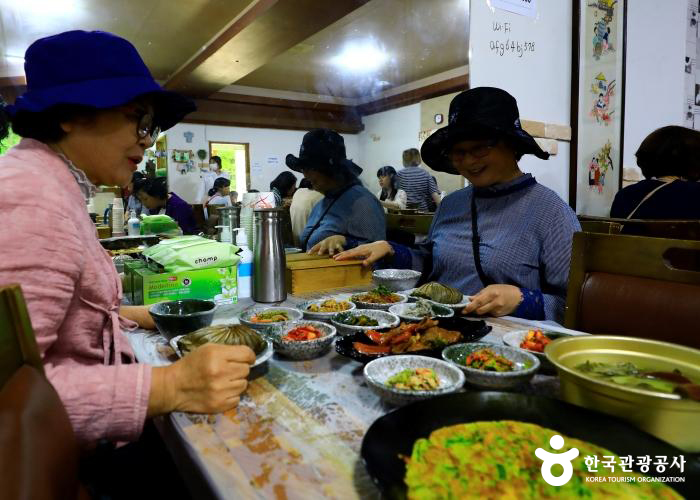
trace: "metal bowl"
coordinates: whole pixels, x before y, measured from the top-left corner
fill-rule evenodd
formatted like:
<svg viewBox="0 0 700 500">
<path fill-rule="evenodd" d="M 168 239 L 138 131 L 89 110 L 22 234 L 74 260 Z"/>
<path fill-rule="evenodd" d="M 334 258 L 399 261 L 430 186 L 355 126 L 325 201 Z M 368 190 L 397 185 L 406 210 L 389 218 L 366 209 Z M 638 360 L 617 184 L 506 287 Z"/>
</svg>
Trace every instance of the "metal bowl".
<svg viewBox="0 0 700 500">
<path fill-rule="evenodd" d="M 388 403 L 399 405 L 457 391 L 464 385 L 465 375 L 456 367 L 450 363 L 430 357 L 411 355 L 402 355 L 379 358 L 370 362 L 364 367 L 363 374 L 371 390 Z M 386 385 L 387 380 L 402 370 L 419 368 L 429 368 L 434 370 L 441 384 L 437 389 L 416 391 L 405 389 L 397 389 Z"/>
<path fill-rule="evenodd" d="M 212 301 L 195 299 L 184 299 L 175 301 L 163 302 L 154 304 L 149 308 L 149 312 L 155 323 L 157 328 L 168 340 L 176 336 L 186 334 L 210 325 L 213 319 L 216 308 L 216 304 Z"/>
<path fill-rule="evenodd" d="M 344 335 L 351 334 L 357 332 L 363 332 L 385 328 L 392 328 L 398 326 L 400 322 L 399 317 L 388 312 L 374 309 L 355 309 L 341 313 L 336 313 L 331 319 L 331 323 L 336 327 L 339 334 Z M 364 315 L 369 317 L 378 321 L 378 326 L 361 326 L 347 325 L 338 321 L 337 320 L 337 315 L 346 313 L 357 316 Z"/>
<path fill-rule="evenodd" d="M 373 282 L 378 286 L 383 285 L 394 291 L 399 291 L 409 289 L 415 287 L 421 276 L 420 272 L 408 269 L 383 269 L 381 270 L 377 270 L 372 273 Z"/>
<path fill-rule="evenodd" d="M 397 315 L 401 319 L 407 321 L 420 321 L 424 318 L 422 317 L 415 316 L 406 311 L 415 306 L 415 303 L 403 303 L 399 304 L 395 304 L 389 308 L 389 312 Z M 453 317 L 455 313 L 451 308 L 433 303 L 430 303 L 433 313 L 430 317 L 439 318 L 446 318 Z"/>
<path fill-rule="evenodd" d="M 325 352 L 331 345 L 336 335 L 336 328 L 326 323 L 304 320 L 293 321 L 270 327 L 263 332 L 264 336 L 273 342 L 275 351 L 291 359 L 298 360 L 307 360 L 317 357 Z M 289 331 L 308 324 L 321 332 L 323 336 L 317 339 L 305 341 L 292 341 L 284 340 L 283 338 Z"/>
<path fill-rule="evenodd" d="M 442 352 L 443 359 L 453 363 L 464 371 L 467 382 L 478 387 L 494 389 L 504 389 L 514 387 L 528 382 L 535 374 L 540 366 L 539 360 L 533 355 L 522 350 L 500 345 L 482 342 L 457 344 L 446 347 Z M 502 356 L 514 363 L 515 370 L 507 372 L 498 372 L 475 369 L 465 365 L 465 360 L 472 352 L 486 348 L 491 350 L 496 354 Z"/>
<path fill-rule="evenodd" d="M 565 401 L 619 417 L 655 436 L 687 452 L 700 452 L 700 402 L 684 399 L 674 394 L 667 394 L 619 385 L 595 378 L 574 368 L 585 361 L 614 362 L 632 362 L 639 368 L 660 371 L 670 371 L 678 369 L 695 383 L 700 383 L 700 350 L 669 343 L 640 338 L 598 335 L 566 337 L 556 340 L 545 348 L 545 353 L 550 362 L 556 366 L 560 376 L 562 397 Z"/>
<path fill-rule="evenodd" d="M 302 312 L 294 308 L 279 306 L 254 306 L 247 309 L 241 313 L 239 319 L 240 323 L 251 328 L 259 331 L 263 331 L 268 327 L 285 323 L 286 321 L 271 323 L 262 323 L 252 322 L 251 319 L 256 314 L 267 311 L 281 311 L 286 312 L 289 318 L 287 321 L 293 321 L 301 319 L 303 316 Z"/>
<path fill-rule="evenodd" d="M 330 319 L 340 311 L 326 312 L 313 312 L 308 310 L 308 307 L 314 304 L 320 304 L 326 300 L 333 299 L 339 302 L 347 302 L 350 306 L 349 308 L 341 312 L 344 312 L 356 309 L 356 305 L 348 299 L 341 299 L 334 297 L 326 297 L 321 299 L 311 300 L 304 302 L 297 307 L 301 310 L 305 318 L 313 320 L 330 322 Z"/>
</svg>

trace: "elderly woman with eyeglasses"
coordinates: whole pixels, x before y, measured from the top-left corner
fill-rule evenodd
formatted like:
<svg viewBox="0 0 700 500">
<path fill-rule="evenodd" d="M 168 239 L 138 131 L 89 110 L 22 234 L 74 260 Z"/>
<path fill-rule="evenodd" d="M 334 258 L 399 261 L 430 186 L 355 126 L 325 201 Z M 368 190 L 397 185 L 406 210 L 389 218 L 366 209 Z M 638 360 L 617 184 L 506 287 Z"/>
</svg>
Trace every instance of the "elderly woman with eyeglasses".
<svg viewBox="0 0 700 500">
<path fill-rule="evenodd" d="M 436 281 L 454 287 L 471 296 L 471 300 L 463 312 L 498 316 L 511 315 L 532 319 L 563 320 L 573 233 L 581 229 L 575 214 L 556 193 L 537 183 L 534 177 L 521 171 L 517 163 L 524 154 L 532 154 L 544 160 L 549 157 L 521 127 L 517 105 L 513 97 L 501 89 L 483 87 L 468 90 L 455 97 L 451 103 L 449 125 L 432 134 L 423 145 L 421 153 L 426 164 L 435 170 L 462 175 L 472 184 L 445 197 L 437 210 L 426 242 L 415 250 L 384 241 L 363 245 L 334 256 L 338 260 L 360 258 L 367 266 L 382 259 L 387 267 L 413 268 L 422 271 L 424 281 Z"/>
<path fill-rule="evenodd" d="M 86 201 L 95 193 L 97 185 L 128 185 L 134 171 L 160 131 L 173 126 L 195 107 L 187 98 L 163 90 L 153 79 L 135 48 L 126 40 L 105 32 L 71 31 L 38 40 L 28 48 L 24 59 L 28 90 L 0 112 L 23 139 L 0 159 L 0 249 L 0 284 L 21 284 L 46 372 L 66 408 L 80 444 L 87 449 L 101 440 L 128 441 L 138 439 L 147 417 L 175 411 L 214 413 L 233 408 L 246 387 L 247 372 L 255 357 L 248 347 L 208 345 L 169 366 L 155 367 L 136 363 L 124 331 L 138 326 L 153 328 L 153 321 L 145 307 L 121 307 L 122 286 L 111 259 L 101 247 L 86 209 Z M 35 203 L 37 185 L 43 194 L 42 204 Z"/>
</svg>

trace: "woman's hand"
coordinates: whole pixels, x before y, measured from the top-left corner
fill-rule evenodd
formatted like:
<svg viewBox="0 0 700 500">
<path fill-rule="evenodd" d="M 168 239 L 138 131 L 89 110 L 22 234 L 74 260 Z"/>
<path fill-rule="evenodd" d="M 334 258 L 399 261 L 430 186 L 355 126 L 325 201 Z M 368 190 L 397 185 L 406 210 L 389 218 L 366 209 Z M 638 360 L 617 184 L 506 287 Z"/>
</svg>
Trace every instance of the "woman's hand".
<svg viewBox="0 0 700 500">
<path fill-rule="evenodd" d="M 511 285 L 496 284 L 487 286 L 474 296 L 470 297 L 471 301 L 462 311 L 462 314 L 468 314 L 474 312 L 479 315 L 503 316 L 511 313 L 516 310 L 523 299 L 522 293 L 518 287 Z"/>
<path fill-rule="evenodd" d="M 363 266 L 367 267 L 370 266 L 377 261 L 387 256 L 394 256 L 394 250 L 388 242 L 384 241 L 378 241 L 371 243 L 360 245 L 355 248 L 342 252 L 335 256 L 334 259 L 339 261 L 346 260 L 357 259 L 355 260 L 363 259 Z"/>
<path fill-rule="evenodd" d="M 148 329 L 156 329 L 155 323 L 149 312 L 149 306 L 121 306 L 119 311 L 120 315 L 137 323 L 141 328 Z"/>
<path fill-rule="evenodd" d="M 218 413 L 226 411 L 234 407 L 239 403 L 240 397 L 247 387 L 247 377 L 251 365 L 255 360 L 255 355 L 251 349 L 246 346 L 231 346 L 215 344 L 206 344 L 168 367 L 153 367 L 151 389 L 147 416 L 152 416 L 177 411 L 197 413 Z"/>
<path fill-rule="evenodd" d="M 342 252 L 346 243 L 346 238 L 341 235 L 333 235 L 324 239 L 312 247 L 307 253 L 310 254 L 327 255 L 332 256 L 337 253 Z"/>
</svg>

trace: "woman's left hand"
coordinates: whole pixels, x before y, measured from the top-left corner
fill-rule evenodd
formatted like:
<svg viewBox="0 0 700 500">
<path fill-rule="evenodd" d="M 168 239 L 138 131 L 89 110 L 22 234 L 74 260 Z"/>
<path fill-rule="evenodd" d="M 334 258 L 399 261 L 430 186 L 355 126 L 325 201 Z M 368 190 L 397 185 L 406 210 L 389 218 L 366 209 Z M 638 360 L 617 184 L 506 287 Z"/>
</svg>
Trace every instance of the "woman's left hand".
<svg viewBox="0 0 700 500">
<path fill-rule="evenodd" d="M 141 328 L 155 330 L 156 328 L 155 322 L 149 312 L 149 306 L 122 306 L 120 309 L 120 315 L 137 323 Z"/>
<path fill-rule="evenodd" d="M 511 313 L 516 310 L 523 299 L 520 289 L 517 286 L 497 284 L 487 286 L 474 296 L 470 297 L 471 301 L 462 311 L 463 314 L 475 313 L 479 315 L 503 316 Z"/>
<path fill-rule="evenodd" d="M 312 254 L 324 255 L 325 254 L 332 256 L 337 253 L 342 252 L 346 243 L 346 238 L 342 235 L 333 235 L 324 239 L 312 247 L 307 253 Z"/>
</svg>

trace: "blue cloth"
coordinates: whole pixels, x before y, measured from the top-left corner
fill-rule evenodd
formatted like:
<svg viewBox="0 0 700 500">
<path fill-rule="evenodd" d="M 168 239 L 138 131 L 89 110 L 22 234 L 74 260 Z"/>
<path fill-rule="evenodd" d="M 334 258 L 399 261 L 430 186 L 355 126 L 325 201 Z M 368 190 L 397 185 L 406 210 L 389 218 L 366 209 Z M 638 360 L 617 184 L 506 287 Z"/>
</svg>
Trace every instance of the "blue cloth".
<svg viewBox="0 0 700 500">
<path fill-rule="evenodd" d="M 338 192 L 328 194 L 315 205 L 310 214 L 306 226 L 302 232 L 300 240 L 307 242 L 304 250 L 308 250 L 317 243 L 332 235 L 344 235 L 347 241 L 344 249 L 352 248 L 360 244 L 386 239 L 386 224 L 384 211 L 377 198 L 364 187 L 359 184 L 355 184 L 338 196 Z M 318 228 L 310 232 L 336 197 L 337 200 L 323 218 Z"/>
<path fill-rule="evenodd" d="M 634 214 L 632 218 L 637 219 L 700 219 L 700 182 L 677 180 L 660 189 L 644 202 Z M 664 183 L 660 180 L 646 179 L 626 187 L 617 193 L 612 204 L 610 215 L 616 218 L 627 218 L 648 193 Z"/>
<path fill-rule="evenodd" d="M 498 284 L 508 284 L 520 287 L 524 298 L 514 315 L 531 319 L 563 320 L 570 262 L 573 233 L 581 229 L 574 212 L 556 193 L 537 183 L 520 190 L 503 194 L 522 183 L 530 182 L 531 174 L 525 174 L 515 180 L 489 188 L 476 197 L 481 261 L 485 274 Z M 422 271 L 429 281 L 437 281 L 456 288 L 469 295 L 478 293 L 484 287 L 475 269 L 472 247 L 471 199 L 475 190 L 471 186 L 455 192 L 444 198 L 436 213 L 426 241 L 414 251 L 393 243 L 395 254 L 392 265 L 398 267 L 409 267 Z"/>
</svg>

